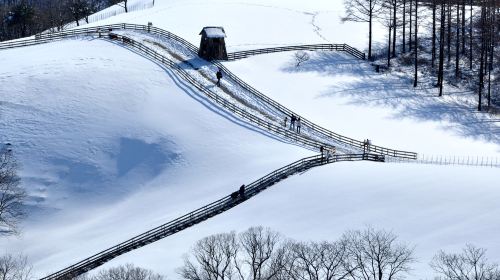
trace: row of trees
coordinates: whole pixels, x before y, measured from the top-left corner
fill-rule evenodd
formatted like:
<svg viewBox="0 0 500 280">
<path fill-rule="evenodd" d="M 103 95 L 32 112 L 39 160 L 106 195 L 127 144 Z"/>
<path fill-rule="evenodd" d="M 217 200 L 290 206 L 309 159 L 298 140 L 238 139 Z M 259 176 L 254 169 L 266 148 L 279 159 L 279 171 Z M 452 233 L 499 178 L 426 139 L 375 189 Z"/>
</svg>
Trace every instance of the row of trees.
<svg viewBox="0 0 500 280">
<path fill-rule="evenodd" d="M 14 39 L 28 36 L 53 28 L 61 31 L 65 25 L 72 21 L 79 25 L 79 21 L 84 19 L 88 22 L 88 17 L 92 14 L 111 5 L 120 4 L 128 13 L 128 0 L 33 0 L 0 0 L 0 41 Z"/>
<path fill-rule="evenodd" d="M 158 274 L 150 270 L 138 267 L 131 264 L 124 265 L 108 269 L 101 270 L 92 276 L 88 275 L 83 275 L 76 278 L 75 280 L 160 280 L 167 279 L 162 275 Z"/>
<path fill-rule="evenodd" d="M 138 267 L 130 264 L 120 266 L 101 270 L 92 276 L 88 275 L 83 275 L 76 278 L 75 280 L 162 280 L 167 278 L 150 270 Z M 5 280 L 29 280 L 34 279 L 32 273 L 32 266 L 28 261 L 27 257 L 20 255 L 15 256 L 13 255 L 6 255 L 4 256 L 0 256 L 0 279 Z"/>
<path fill-rule="evenodd" d="M 228 280 L 232 279 L 245 280 L 341 280 L 345 279 L 360 280 L 385 280 L 402 279 L 411 271 L 411 264 L 415 262 L 413 247 L 398 241 L 395 234 L 382 230 L 376 230 L 370 227 L 363 230 L 348 231 L 336 242 L 312 242 L 308 243 L 286 240 L 277 232 L 259 227 L 253 227 L 239 234 L 233 232 L 213 235 L 198 241 L 189 254 L 185 256 L 184 264 L 177 272 L 185 280 Z M 448 253 L 441 251 L 432 259 L 431 266 L 442 280 L 500 280 L 500 271 L 498 265 L 488 261 L 486 257 L 486 250 L 469 245 L 460 253 Z"/>
<path fill-rule="evenodd" d="M 312 242 L 306 243 L 285 240 L 279 233 L 260 227 L 253 227 L 238 235 L 233 232 L 210 236 L 197 242 L 193 249 L 190 257 L 186 256 L 183 267 L 178 270 L 183 279 L 194 280 L 221 280 L 226 279 L 255 280 L 259 279 L 326 280 L 359 279 L 369 280 L 396 279 L 401 277 L 410 270 L 410 264 L 414 262 L 413 249 L 407 245 L 397 241 L 397 237 L 392 232 L 380 231 L 370 228 L 360 231 L 348 231 L 339 241 L 331 242 Z"/>
<path fill-rule="evenodd" d="M 177 270 L 181 278 L 189 280 L 349 280 L 389 280 L 404 279 L 411 270 L 411 264 L 416 262 L 412 247 L 397 240 L 397 236 L 391 232 L 376 230 L 370 227 L 363 230 L 348 231 L 336 242 L 300 242 L 287 240 L 277 232 L 259 227 L 253 227 L 239 234 L 233 232 L 213 235 L 199 240 L 192 249 L 189 255 L 185 256 L 184 265 Z M 435 279 L 446 280 L 500 280 L 500 270 L 498 265 L 488 260 L 485 249 L 468 245 L 459 253 L 449 253 L 440 250 L 429 264 L 437 274 Z M 128 264 L 112 268 L 100 270 L 92 275 L 87 274 L 79 276 L 75 280 L 165 280 L 165 277 L 150 270 Z M 9 280 L 25 280 L 32 279 L 32 268 L 25 256 L 0 256 L 0 279 Z"/>
<path fill-rule="evenodd" d="M 391 67 L 391 61 L 398 56 L 403 57 L 408 61 L 411 56 L 414 67 L 414 87 L 418 84 L 418 72 L 427 72 L 434 76 L 436 81 L 435 86 L 438 87 L 439 96 L 443 96 L 443 83 L 446 79 L 451 83 L 474 81 L 468 85 L 478 93 L 478 110 L 482 110 L 483 104 L 483 96 L 486 96 L 488 106 L 491 106 L 492 98 L 496 97 L 500 102 L 500 96 L 498 87 L 500 76 L 498 64 L 500 53 L 495 49 L 500 39 L 498 35 L 500 28 L 500 1 L 496 0 L 345 0 L 346 13 L 344 21 L 367 22 L 369 39 L 368 48 L 368 58 L 372 60 L 379 60 L 381 55 L 375 53 L 372 46 L 373 26 L 376 22 L 382 23 L 387 29 L 387 41 L 386 60 L 387 66 Z M 491 96 L 496 89 L 497 95 Z"/>
</svg>

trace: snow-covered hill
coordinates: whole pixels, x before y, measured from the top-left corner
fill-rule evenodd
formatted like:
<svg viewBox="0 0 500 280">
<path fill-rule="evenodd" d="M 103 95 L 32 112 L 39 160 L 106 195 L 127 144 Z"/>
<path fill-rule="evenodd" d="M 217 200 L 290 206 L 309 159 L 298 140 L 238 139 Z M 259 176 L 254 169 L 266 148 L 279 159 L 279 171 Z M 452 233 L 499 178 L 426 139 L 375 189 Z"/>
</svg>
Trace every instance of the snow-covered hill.
<svg viewBox="0 0 500 280">
<path fill-rule="evenodd" d="M 284 143 L 222 112 L 170 71 L 116 44 L 96 39 L 73 39 L 43 45 L 0 51 L 0 141 L 12 143 L 22 165 L 23 184 L 30 190 L 31 217 L 24 223 L 22 236 L 0 240 L 0 253 L 21 251 L 29 256 L 38 277 L 54 271 L 223 196 L 270 171 L 312 153 L 299 147 Z M 269 226 L 293 238 L 304 240 L 334 239 L 346 230 L 370 225 L 393 230 L 403 239 L 415 245 L 418 259 L 413 279 L 431 278 L 427 263 L 438 249 L 458 248 L 469 242 L 488 248 L 493 259 L 500 260 L 498 239 L 500 206 L 496 203 L 500 197 L 498 169 L 404 164 L 361 163 L 335 163 L 288 179 L 232 210 L 185 231 L 113 260 L 106 267 L 129 262 L 178 278 L 173 270 L 181 264 L 181 257 L 197 239 L 216 232 L 245 229 L 254 225 Z M 225 64 L 250 84 L 285 105 L 327 128 L 358 139 L 371 138 L 377 144 L 428 154 L 498 156 L 500 152 L 498 120 L 475 112 L 456 102 L 456 98 L 470 98 L 456 93 L 440 100 L 433 97 L 433 89 L 413 90 L 403 76 L 374 74 L 368 64 L 338 53 L 313 53 L 311 59 L 298 69 L 291 64 L 293 52 L 255 57 Z M 202 26 L 221 25 L 227 30 L 229 50 L 240 50 L 269 45 L 324 42 L 348 43 L 363 49 L 366 41 L 359 24 L 341 24 L 339 19 L 342 9 L 340 1 L 226 1 L 156 0 L 155 8 L 114 17 L 93 25 L 122 22 L 145 24 L 150 21 L 197 44 Z"/>
</svg>

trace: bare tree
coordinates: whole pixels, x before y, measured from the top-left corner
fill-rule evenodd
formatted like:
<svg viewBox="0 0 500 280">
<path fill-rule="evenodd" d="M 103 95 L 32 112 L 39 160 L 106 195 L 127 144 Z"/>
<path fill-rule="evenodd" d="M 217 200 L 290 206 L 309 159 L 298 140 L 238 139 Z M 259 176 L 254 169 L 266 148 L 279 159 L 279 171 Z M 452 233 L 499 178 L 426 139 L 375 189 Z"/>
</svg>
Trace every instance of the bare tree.
<svg viewBox="0 0 500 280">
<path fill-rule="evenodd" d="M 310 243 L 292 243 L 289 249 L 292 257 L 287 270 L 291 279 L 296 280 L 337 280 L 348 279 L 356 268 L 350 260 L 346 242 L 326 242 L 318 243 L 312 242 Z"/>
<path fill-rule="evenodd" d="M 115 5 L 115 4 L 119 6 L 124 8 L 125 12 L 128 13 L 128 0 L 110 0 L 109 3 L 111 5 Z"/>
<path fill-rule="evenodd" d="M 0 256 L 0 279 L 5 280 L 26 280 L 31 279 L 31 274 L 32 268 L 28 261 L 27 257 L 20 255 L 16 256 L 10 255 L 6 255 L 4 256 Z"/>
<path fill-rule="evenodd" d="M 26 195 L 25 191 L 20 186 L 20 180 L 17 174 L 18 166 L 14 157 L 10 144 L 5 144 L 0 150 L 0 235 L 9 235 L 16 234 L 18 222 L 25 216 L 24 206 L 24 202 Z"/>
<path fill-rule="evenodd" d="M 309 54 L 307 52 L 303 51 L 297 51 L 294 55 L 296 63 L 296 67 L 297 67 L 301 66 L 299 65 L 309 60 L 310 58 Z"/>
<path fill-rule="evenodd" d="M 165 279 L 165 277 L 150 270 L 134 266 L 132 263 L 108 269 L 100 270 L 95 276 L 90 276 L 86 274 L 76 277 L 75 280 L 161 280 Z"/>
<path fill-rule="evenodd" d="M 81 25 L 79 23 L 80 19 L 84 18 L 84 17 L 88 16 L 89 4 L 86 0 L 72 0 L 68 7 L 71 13 L 73 18 L 77 25 L 77 26 Z"/>
<path fill-rule="evenodd" d="M 431 67 L 433 68 L 435 67 L 436 53 L 436 11 L 437 9 L 436 0 L 432 0 L 432 42 Z"/>
<path fill-rule="evenodd" d="M 228 234 L 218 234 L 207 237 L 197 242 L 192 250 L 193 260 L 186 255 L 184 261 L 184 266 L 177 270 L 181 278 L 192 280 L 216 280 L 233 279 L 235 272 L 233 261 L 234 261 L 238 252 L 238 246 L 235 233 L 233 232 Z"/>
<path fill-rule="evenodd" d="M 478 248 L 472 245 L 468 244 L 462 251 L 461 253 L 448 253 L 441 251 L 436 254 L 430 264 L 434 271 L 446 280 L 468 280 L 472 279 L 477 280 L 496 280 L 500 279 L 500 272 L 497 264 L 490 263 L 486 257 L 486 249 Z"/>
<path fill-rule="evenodd" d="M 415 66 L 414 73 L 414 82 L 413 86 L 416 87 L 417 87 L 418 79 L 418 1 L 419 0 L 415 1 L 415 36 L 414 61 L 414 68 Z"/>
<path fill-rule="evenodd" d="M 225 279 L 258 280 L 265 280 L 288 279 L 285 274 L 283 269 L 286 263 L 286 250 L 282 243 L 282 238 L 278 233 L 271 230 L 260 227 L 253 227 L 237 236 L 234 233 L 213 235 L 198 241 L 192 250 L 192 258 L 185 256 L 184 266 L 177 271 L 183 279 L 196 280 L 221 280 Z"/>
<path fill-rule="evenodd" d="M 304 243 L 292 241 L 284 242 L 281 235 L 271 230 L 260 227 L 253 227 L 235 237 L 235 233 L 214 235 L 198 241 L 192 251 L 192 259 L 186 256 L 184 264 L 178 271 L 183 279 L 194 280 L 220 280 L 224 279 L 257 280 L 339 280 L 347 279 L 380 280 L 402 279 L 410 269 L 410 264 L 414 261 L 413 250 L 406 245 L 398 242 L 396 236 L 389 232 L 379 231 L 369 228 L 363 231 L 351 231 L 345 234 L 340 241 L 315 243 L 317 242 Z"/>
<path fill-rule="evenodd" d="M 415 260 L 413 256 L 413 249 L 403 243 L 397 242 L 397 236 L 391 232 L 387 232 L 382 230 L 378 230 L 368 227 L 367 229 L 347 232 L 342 238 L 348 245 L 349 252 L 355 260 L 357 269 L 353 277 L 354 279 L 375 280 L 383 280 L 400 279 L 411 270 L 410 266 Z"/>
<path fill-rule="evenodd" d="M 387 55 L 387 67 L 391 67 L 391 60 L 394 56 L 391 50 L 392 50 L 392 44 L 391 44 L 393 36 L 392 35 L 395 30 L 392 5 L 393 1 L 397 1 L 395 0 L 387 0 L 382 3 L 384 11 L 383 15 L 382 15 L 378 18 L 381 23 L 386 27 L 388 28 L 388 32 Z"/>
<path fill-rule="evenodd" d="M 381 4 L 382 0 L 344 0 L 345 11 L 346 15 L 343 19 L 343 21 L 365 22 L 369 24 L 368 39 L 369 39 L 368 46 L 368 59 L 372 59 L 372 29 L 373 21 L 381 10 L 382 8 Z"/>
<path fill-rule="evenodd" d="M 240 280 L 248 279 L 255 280 L 273 279 L 279 273 L 282 268 L 284 255 L 281 251 L 280 244 L 282 240 L 280 234 L 268 228 L 258 227 L 253 227 L 239 235 L 239 243 L 241 250 L 235 259 L 235 266 Z"/>
<path fill-rule="evenodd" d="M 100 271 L 92 280 L 161 280 L 165 278 L 159 274 L 155 274 L 153 271 L 137 267 L 131 264 L 127 264 L 127 265 Z"/>
<path fill-rule="evenodd" d="M 442 2 L 441 0 L 440 21 L 440 29 L 439 50 L 439 54 L 438 75 L 438 80 L 437 85 L 439 88 L 439 96 L 442 96 L 443 92 L 444 69 L 444 48 L 445 42 L 444 44 L 445 35 L 444 37 L 445 31 L 445 21 L 446 17 L 445 8 L 444 0 Z"/>
</svg>

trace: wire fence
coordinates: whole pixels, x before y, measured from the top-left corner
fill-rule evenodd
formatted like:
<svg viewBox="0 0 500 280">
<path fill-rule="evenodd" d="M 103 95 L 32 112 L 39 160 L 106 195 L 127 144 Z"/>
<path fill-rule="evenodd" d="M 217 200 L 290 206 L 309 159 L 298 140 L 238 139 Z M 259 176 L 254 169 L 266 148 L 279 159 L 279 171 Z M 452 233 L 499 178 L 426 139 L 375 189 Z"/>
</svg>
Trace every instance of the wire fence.
<svg viewBox="0 0 500 280">
<path fill-rule="evenodd" d="M 498 157 L 480 156 L 466 156 L 444 155 L 422 155 L 417 156 L 419 157 L 415 160 L 409 160 L 402 158 L 388 158 L 386 162 L 405 163 L 423 164 L 436 165 L 464 166 L 483 167 L 500 168 L 500 161 Z"/>
</svg>

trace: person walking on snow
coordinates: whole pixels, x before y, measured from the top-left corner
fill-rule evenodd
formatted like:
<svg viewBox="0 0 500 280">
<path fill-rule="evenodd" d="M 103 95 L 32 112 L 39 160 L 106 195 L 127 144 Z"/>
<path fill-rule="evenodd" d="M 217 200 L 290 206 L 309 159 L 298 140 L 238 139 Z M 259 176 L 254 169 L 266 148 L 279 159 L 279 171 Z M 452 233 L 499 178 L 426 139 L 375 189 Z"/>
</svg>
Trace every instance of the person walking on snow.
<svg viewBox="0 0 500 280">
<path fill-rule="evenodd" d="M 301 125 L 301 121 L 300 116 L 297 120 L 297 133 L 301 134 L 300 133 Z"/>
<path fill-rule="evenodd" d="M 217 85 L 219 88 L 220 86 L 220 80 L 221 80 L 223 76 L 222 73 L 222 69 L 220 68 L 218 68 L 218 70 L 216 74 L 217 80 L 216 86 Z"/>
<path fill-rule="evenodd" d="M 324 147 L 322 146 L 320 146 L 321 160 L 322 163 L 324 159 Z"/>
<path fill-rule="evenodd" d="M 287 126 L 287 122 L 288 120 L 287 115 L 284 120 L 284 126 L 286 129 Z"/>
<path fill-rule="evenodd" d="M 295 130 L 295 123 L 296 119 L 295 115 L 292 114 L 290 124 L 290 130 Z"/>
</svg>

